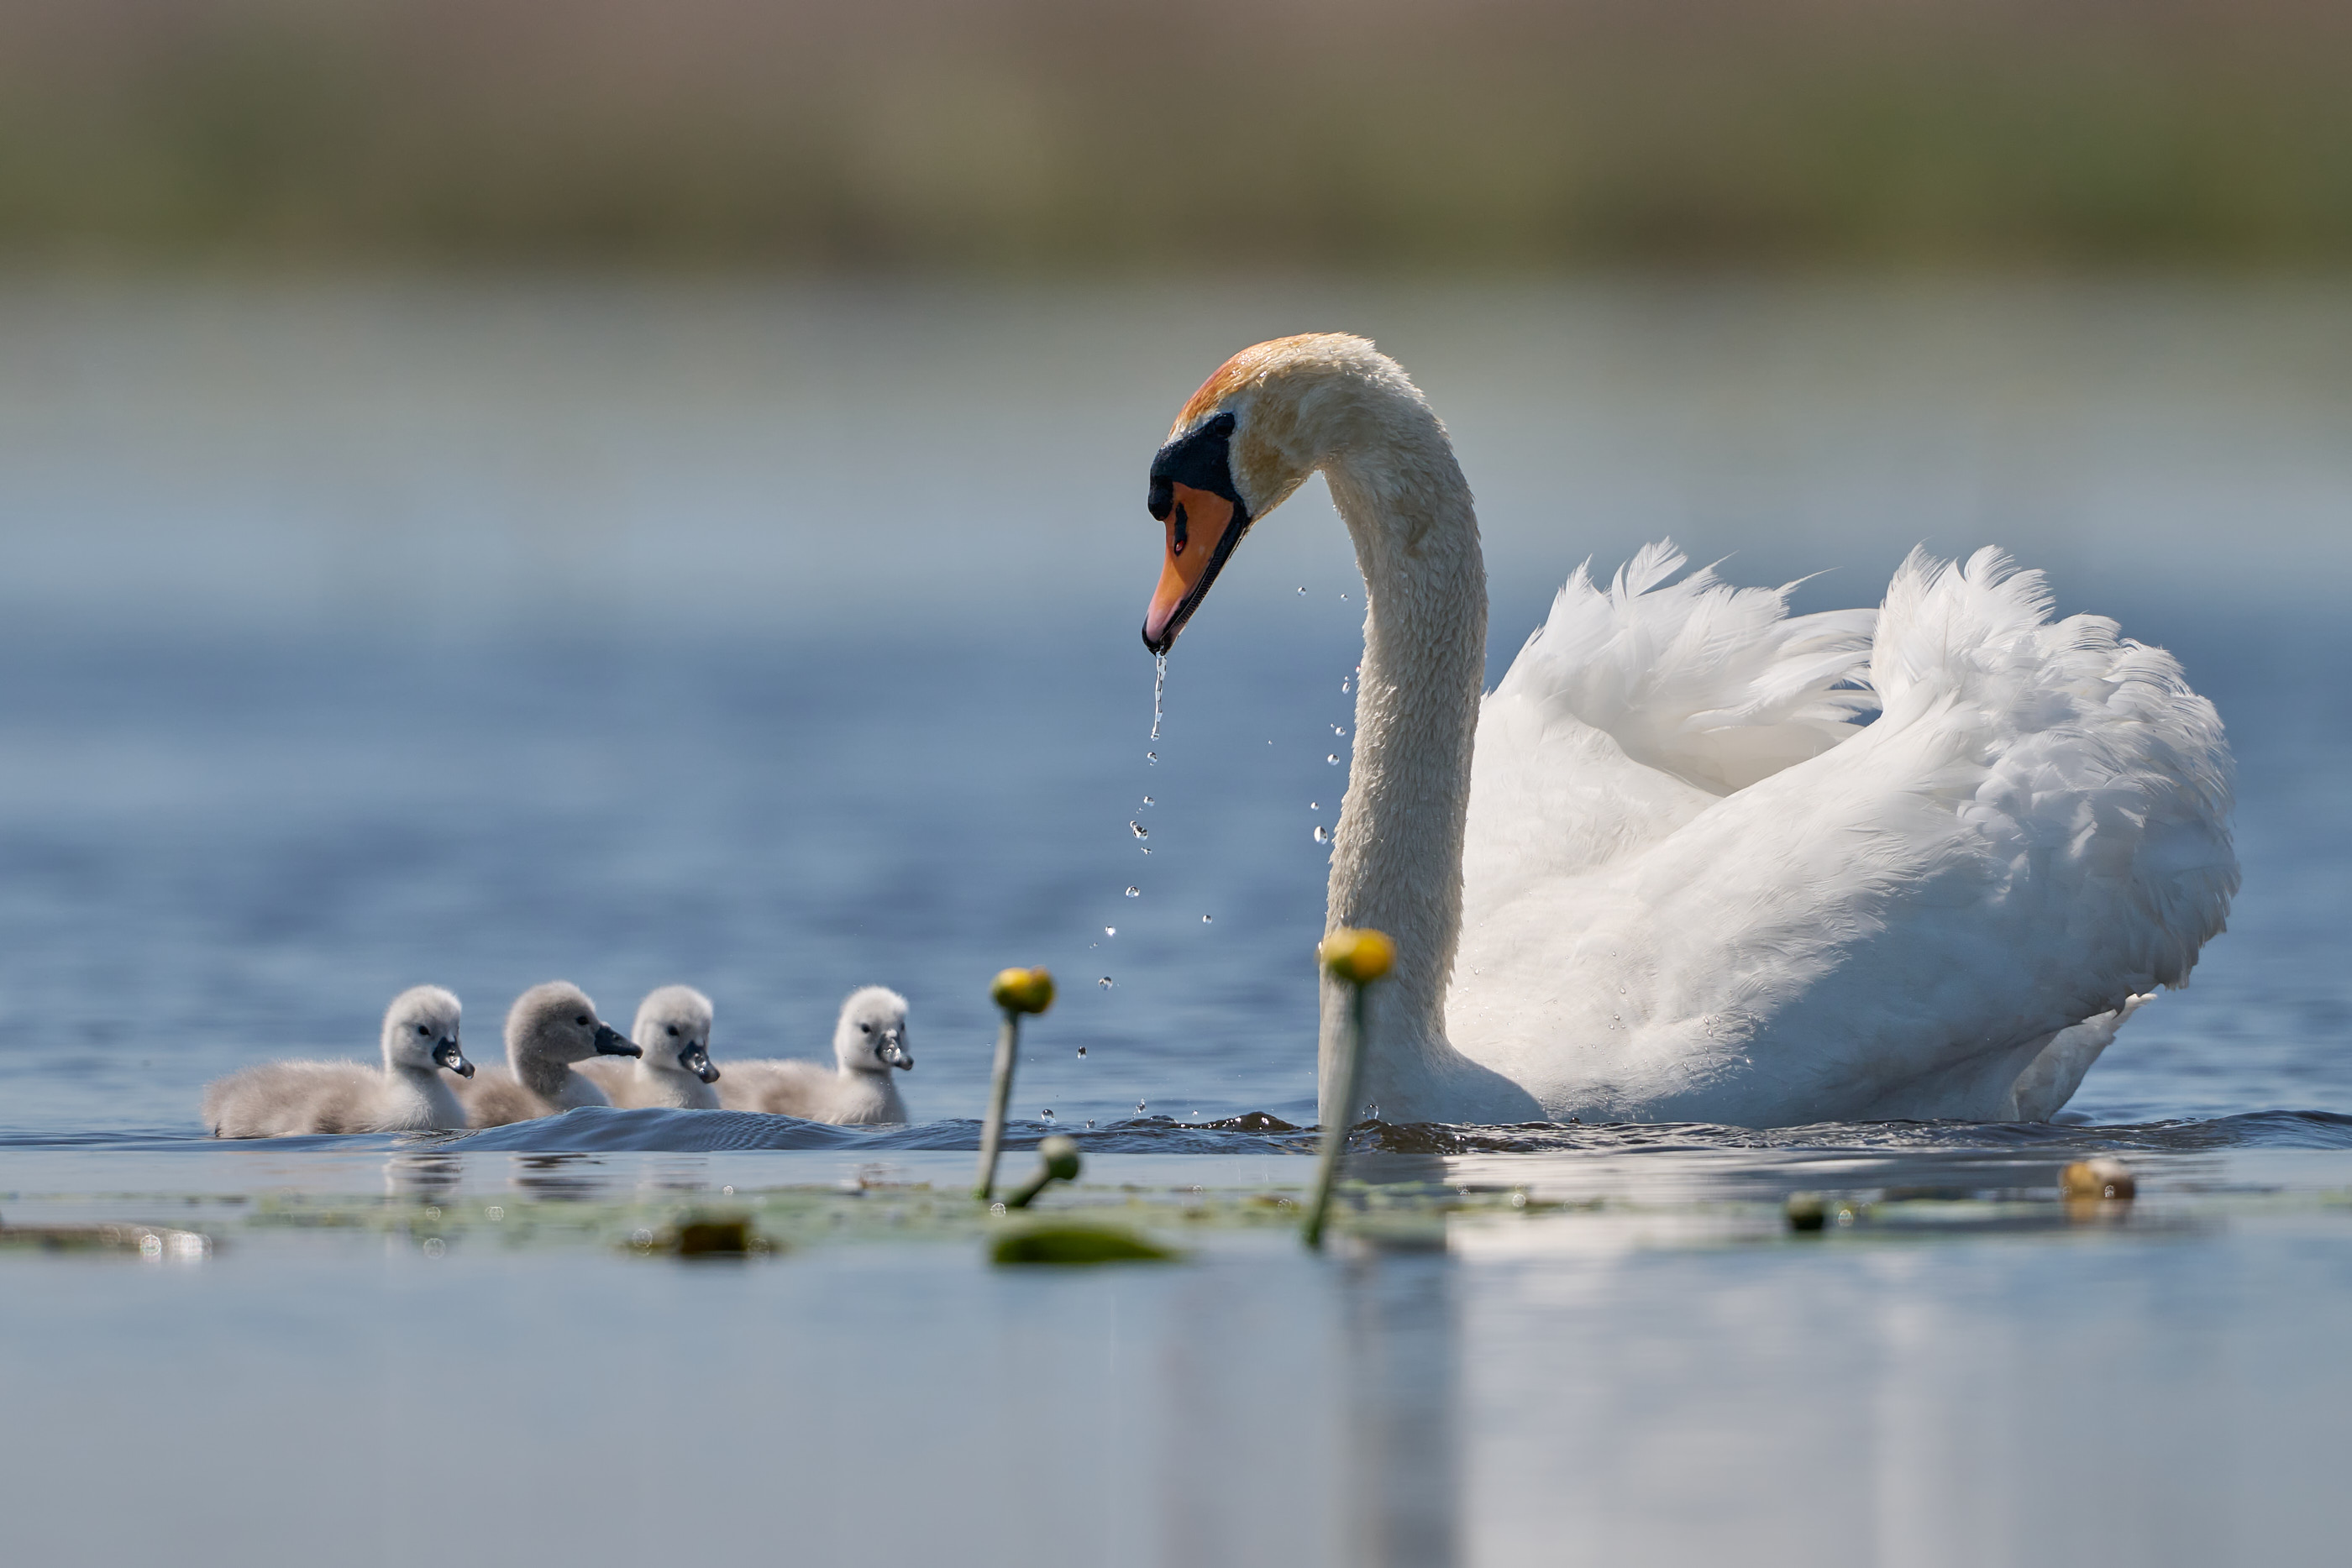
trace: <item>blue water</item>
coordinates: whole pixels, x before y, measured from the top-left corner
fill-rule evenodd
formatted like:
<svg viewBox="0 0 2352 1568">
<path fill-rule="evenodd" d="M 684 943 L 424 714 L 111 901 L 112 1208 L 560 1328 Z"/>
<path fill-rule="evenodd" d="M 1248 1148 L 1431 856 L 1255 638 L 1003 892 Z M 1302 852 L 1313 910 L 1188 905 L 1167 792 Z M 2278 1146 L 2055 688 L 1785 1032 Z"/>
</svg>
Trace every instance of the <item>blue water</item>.
<svg viewBox="0 0 2352 1568">
<path fill-rule="evenodd" d="M 0 1218 L 201 1216 L 230 1240 L 194 1266 L 0 1254 L 0 1500 L 47 1561 L 362 1561 L 776 1557 L 845 1561 L 1500 1562 L 1605 1553 L 1654 1562 L 2276 1562 L 2348 1521 L 2314 1462 L 2352 1436 L 2336 1333 L 2352 1279 L 2352 970 L 2344 961 L 2352 720 L 2336 585 L 2352 550 L 2352 297 L 2323 290 L 1600 287 L 1528 295 L 1258 288 L 1185 296 L 523 287 L 83 288 L 0 288 Z M 1360 595 L 1319 490 L 1257 530 L 1171 661 L 1161 739 L 1136 625 L 1159 551 L 1139 478 L 1170 412 L 1225 351 L 1258 336 L 1339 322 L 1371 330 L 1420 373 L 1451 422 L 1488 521 L 1497 672 L 1568 569 L 1667 531 L 1743 581 L 1833 568 L 1801 604 L 1866 601 L 1909 544 L 2009 543 L 2080 608 L 2172 648 L 2223 714 L 2239 758 L 2243 895 L 2192 984 L 2136 1017 L 2055 1127 L 1379 1128 L 1359 1135 L 1360 1175 L 1404 1189 L 1516 1185 L 1602 1210 L 1451 1231 L 1446 1251 L 1306 1260 L 1277 1236 L 1213 1239 L 1178 1270 L 1016 1281 L 950 1247 L 816 1249 L 734 1271 L 341 1234 L 245 1236 L 221 1195 L 340 1193 L 466 1203 L 823 1186 L 863 1166 L 951 1187 L 965 1177 L 993 1031 L 986 979 L 1006 963 L 1050 965 L 1063 998 L 1026 1036 L 1016 1140 L 1076 1132 L 1102 1183 L 1279 1191 L 1304 1180 L 1326 824 L 1341 792 Z M 840 997 L 879 981 L 910 998 L 913 1127 L 871 1134 L 726 1115 L 594 1112 L 425 1146 L 382 1138 L 226 1147 L 200 1138 L 200 1086 L 241 1063 L 294 1053 L 369 1056 L 389 997 L 428 981 L 465 998 L 469 1054 L 492 1061 L 507 1000 L 561 975 L 625 1024 L 645 990 L 683 980 L 715 998 L 714 1056 L 822 1053 Z M 1775 1204 L 1795 1188 L 2046 1203 L 2062 1160 L 2106 1149 L 2142 1167 L 2147 1223 L 1804 1249 L 1778 1233 Z"/>
</svg>

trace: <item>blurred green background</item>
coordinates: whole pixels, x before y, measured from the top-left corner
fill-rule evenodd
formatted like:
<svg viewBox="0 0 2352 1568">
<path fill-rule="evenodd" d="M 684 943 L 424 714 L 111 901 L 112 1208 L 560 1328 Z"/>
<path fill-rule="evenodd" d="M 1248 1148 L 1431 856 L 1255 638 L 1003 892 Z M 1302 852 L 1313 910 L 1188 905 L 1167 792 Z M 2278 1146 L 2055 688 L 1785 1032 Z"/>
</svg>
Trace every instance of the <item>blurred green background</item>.
<svg viewBox="0 0 2352 1568">
<path fill-rule="evenodd" d="M 1197 272 L 1541 273 L 1599 266 L 2335 268 L 2352 257 L 2352 6 L 2271 0 L 0 0 L 0 259 L 26 263 L 644 265 L 828 274 L 1150 275 Z"/>
</svg>

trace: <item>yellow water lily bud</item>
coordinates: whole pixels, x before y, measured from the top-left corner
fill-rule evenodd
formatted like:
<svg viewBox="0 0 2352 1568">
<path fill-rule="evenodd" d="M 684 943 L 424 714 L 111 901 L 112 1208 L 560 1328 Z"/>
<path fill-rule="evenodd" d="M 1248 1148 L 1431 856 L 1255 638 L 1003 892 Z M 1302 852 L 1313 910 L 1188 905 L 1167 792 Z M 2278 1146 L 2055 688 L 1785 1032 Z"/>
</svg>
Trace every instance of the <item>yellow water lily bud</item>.
<svg viewBox="0 0 2352 1568">
<path fill-rule="evenodd" d="M 1056 993 L 1050 972 L 1044 967 L 1029 968 L 1012 967 L 1001 971 L 991 987 L 991 998 L 1002 1008 L 1010 1012 L 1041 1014 L 1050 1008 Z"/>
<path fill-rule="evenodd" d="M 1318 956 L 1324 967 L 1337 978 L 1360 986 L 1381 977 L 1391 971 L 1396 956 L 1393 941 L 1383 933 L 1368 928 L 1341 928 L 1327 936 L 1318 947 Z"/>
<path fill-rule="evenodd" d="M 2129 1200 L 2136 1196 L 2136 1184 L 2130 1169 L 2118 1160 L 2103 1156 L 2071 1162 L 2060 1172 L 2061 1197 L 2072 1200 Z"/>
</svg>

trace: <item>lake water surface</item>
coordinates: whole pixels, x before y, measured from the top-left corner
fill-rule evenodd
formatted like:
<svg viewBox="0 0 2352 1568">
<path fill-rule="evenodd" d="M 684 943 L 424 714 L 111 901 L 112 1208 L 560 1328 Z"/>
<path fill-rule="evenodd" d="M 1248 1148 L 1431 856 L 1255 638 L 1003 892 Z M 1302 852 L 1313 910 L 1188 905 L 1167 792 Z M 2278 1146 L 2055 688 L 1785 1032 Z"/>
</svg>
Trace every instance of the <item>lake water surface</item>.
<svg viewBox="0 0 2352 1568">
<path fill-rule="evenodd" d="M 2352 555 L 2352 293 L 2316 288 L 1601 286 L 1562 290 L 805 291 L 568 285 L 127 287 L 23 282 L 0 290 L 0 1215 L 11 1226 L 139 1219 L 209 1235 L 202 1258 L 0 1252 L 0 1501 L 33 1561 L 914 1561 L 1269 1562 L 2278 1563 L 2352 1523 L 2332 1474 L 2352 1429 L 2341 1330 L 2352 1291 L 2352 967 L 2344 963 L 2352 734 L 2340 602 Z M 1308 1139 L 1234 1118 L 1313 1121 L 1313 976 L 1328 825 L 1344 785 L 1360 589 L 1318 486 L 1255 532 L 1171 664 L 1161 740 L 1136 627 L 1159 558 L 1141 476 L 1171 412 L 1226 352 L 1265 335 L 1335 326 L 1369 331 L 1414 371 L 1454 430 L 1486 524 L 1498 673 L 1567 570 L 1667 532 L 1738 580 L 1812 580 L 1801 606 L 1871 601 L 1905 549 L 2001 543 L 2050 571 L 2060 600 L 2179 653 L 2237 747 L 2245 893 L 2191 985 L 2135 1018 L 2055 1128 L 1381 1130 L 1355 1166 L 1405 1225 L 1318 1260 L 1247 1204 L 1297 1193 Z M 822 1053 L 842 994 L 880 981 L 912 1000 L 912 1128 L 872 1134 L 742 1117 L 588 1113 L 474 1139 L 213 1144 L 194 1113 L 206 1079 L 278 1054 L 371 1055 L 384 1000 L 426 980 L 466 998 L 470 1054 L 493 1061 L 506 1002 L 555 975 L 581 982 L 620 1023 L 652 986 L 692 982 L 716 1000 L 715 1057 Z M 1024 1144 L 1055 1124 L 1090 1145 L 1089 1187 L 1188 1260 L 1071 1274 L 990 1269 L 977 1222 L 945 1214 L 968 1171 L 992 1040 L 988 975 L 1042 961 L 1064 997 L 1030 1031 L 1015 1105 Z M 766 1204 L 787 1253 L 716 1267 L 635 1256 L 630 1239 L 687 1207 Z M 2053 1198 L 2057 1166 L 2098 1148 L 2144 1172 L 2127 1216 L 2070 1216 Z M 1848 1204 L 1852 1224 L 1794 1237 L 1779 1205 L 1801 1188 Z"/>
</svg>

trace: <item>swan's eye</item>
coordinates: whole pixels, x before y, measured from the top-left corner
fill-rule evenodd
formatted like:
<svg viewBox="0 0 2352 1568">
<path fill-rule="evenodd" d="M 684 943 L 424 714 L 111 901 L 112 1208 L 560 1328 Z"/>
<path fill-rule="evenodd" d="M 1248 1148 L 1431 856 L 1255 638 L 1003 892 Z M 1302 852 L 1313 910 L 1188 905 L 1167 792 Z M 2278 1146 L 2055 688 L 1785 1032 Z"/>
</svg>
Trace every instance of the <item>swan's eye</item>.
<svg viewBox="0 0 2352 1568">
<path fill-rule="evenodd" d="M 575 1017 L 575 1024 L 580 1027 L 588 1027 L 591 1020 L 585 1014 Z"/>
<path fill-rule="evenodd" d="M 873 1026 L 869 1023 L 865 1023 L 861 1022 L 858 1026 L 862 1034 L 871 1034 Z"/>
<path fill-rule="evenodd" d="M 666 1026 L 667 1035 L 672 1038 L 677 1037 L 679 1031 L 677 1026 L 673 1024 Z"/>
</svg>

